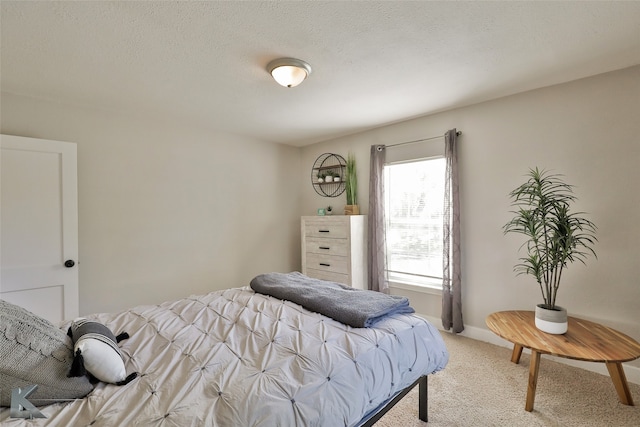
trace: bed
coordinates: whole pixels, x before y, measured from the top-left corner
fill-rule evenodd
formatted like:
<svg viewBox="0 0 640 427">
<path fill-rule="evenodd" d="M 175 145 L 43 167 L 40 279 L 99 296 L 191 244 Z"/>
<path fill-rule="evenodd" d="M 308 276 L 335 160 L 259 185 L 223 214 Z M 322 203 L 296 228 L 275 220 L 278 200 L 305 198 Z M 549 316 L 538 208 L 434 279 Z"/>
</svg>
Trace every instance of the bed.
<svg viewBox="0 0 640 427">
<path fill-rule="evenodd" d="M 116 333 L 127 331 L 131 337 L 119 343 L 127 371 L 139 373 L 139 377 L 122 387 L 98 382 L 85 398 L 37 407 L 46 418 L 33 420 L 11 418 L 9 408 L 0 408 L 0 423 L 8 426 L 39 425 L 80 426 L 168 426 L 370 426 L 415 385 L 420 384 L 420 417 L 426 421 L 426 404 L 427 376 L 444 368 L 449 357 L 439 332 L 425 320 L 414 314 L 393 314 L 383 318 L 367 329 L 351 327 L 289 301 L 258 293 L 246 286 L 186 298 L 157 305 L 140 306 L 117 313 L 86 316 L 102 323 Z M 65 330 L 69 324 L 62 324 L 60 329 Z"/>
</svg>

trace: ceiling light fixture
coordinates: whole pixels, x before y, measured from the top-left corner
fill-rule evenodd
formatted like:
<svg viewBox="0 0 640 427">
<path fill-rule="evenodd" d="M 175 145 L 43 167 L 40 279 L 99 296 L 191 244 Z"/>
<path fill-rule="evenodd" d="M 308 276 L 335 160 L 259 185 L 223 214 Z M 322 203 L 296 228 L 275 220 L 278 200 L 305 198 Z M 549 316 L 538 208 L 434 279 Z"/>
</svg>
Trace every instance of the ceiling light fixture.
<svg viewBox="0 0 640 427">
<path fill-rule="evenodd" d="M 272 61 L 267 65 L 267 69 L 277 83 L 285 87 L 295 87 L 304 81 L 311 73 L 311 66 L 307 63 L 301 60 L 292 58 L 280 58 Z"/>
</svg>

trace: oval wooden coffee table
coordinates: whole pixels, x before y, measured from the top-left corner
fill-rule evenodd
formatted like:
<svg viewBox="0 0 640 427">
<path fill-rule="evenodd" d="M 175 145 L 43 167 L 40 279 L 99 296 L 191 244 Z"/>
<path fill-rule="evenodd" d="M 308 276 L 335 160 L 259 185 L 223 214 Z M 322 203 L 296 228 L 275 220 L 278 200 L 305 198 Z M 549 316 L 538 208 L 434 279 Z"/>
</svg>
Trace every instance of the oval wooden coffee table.
<svg viewBox="0 0 640 427">
<path fill-rule="evenodd" d="M 519 363 L 523 348 L 530 348 L 531 354 L 529 376 L 525 410 L 529 412 L 533 410 L 541 354 L 547 354 L 570 359 L 605 363 L 619 397 L 620 402 L 626 405 L 634 405 L 623 368 L 622 363 L 640 358 L 640 344 L 632 338 L 618 331 L 596 323 L 581 319 L 569 317 L 568 331 L 562 335 L 554 335 L 543 332 L 535 328 L 534 311 L 504 311 L 490 314 L 486 320 L 487 326 L 496 334 L 514 344 L 511 360 L 515 364 Z"/>
</svg>

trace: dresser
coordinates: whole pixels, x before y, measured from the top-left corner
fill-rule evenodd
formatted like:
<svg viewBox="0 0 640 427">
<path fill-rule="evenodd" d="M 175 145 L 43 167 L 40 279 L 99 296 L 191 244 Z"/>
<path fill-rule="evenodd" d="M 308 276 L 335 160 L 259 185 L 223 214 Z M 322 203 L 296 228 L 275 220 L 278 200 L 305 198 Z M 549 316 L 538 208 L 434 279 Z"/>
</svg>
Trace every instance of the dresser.
<svg viewBox="0 0 640 427">
<path fill-rule="evenodd" d="M 342 283 L 356 288 L 367 289 L 367 266 L 366 262 L 367 240 L 366 236 L 367 224 L 367 217 L 363 215 L 336 215 L 334 216 L 302 216 L 301 221 L 302 267 L 302 273 L 310 277 Z"/>
</svg>

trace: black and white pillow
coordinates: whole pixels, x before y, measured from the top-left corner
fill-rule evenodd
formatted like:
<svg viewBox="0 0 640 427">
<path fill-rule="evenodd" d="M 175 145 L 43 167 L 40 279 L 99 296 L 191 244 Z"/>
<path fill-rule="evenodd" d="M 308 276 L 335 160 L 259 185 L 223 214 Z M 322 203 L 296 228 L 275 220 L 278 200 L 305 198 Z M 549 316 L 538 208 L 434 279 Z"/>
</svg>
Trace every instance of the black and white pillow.
<svg viewBox="0 0 640 427">
<path fill-rule="evenodd" d="M 72 338 L 74 345 L 74 361 L 69 373 L 70 377 L 82 376 L 88 373 L 100 381 L 120 385 L 126 384 L 136 377 L 137 372 L 127 376 L 123 358 L 118 342 L 130 336 L 125 332 L 116 337 L 110 329 L 99 322 L 83 318 L 73 320 L 67 334 Z"/>
</svg>

